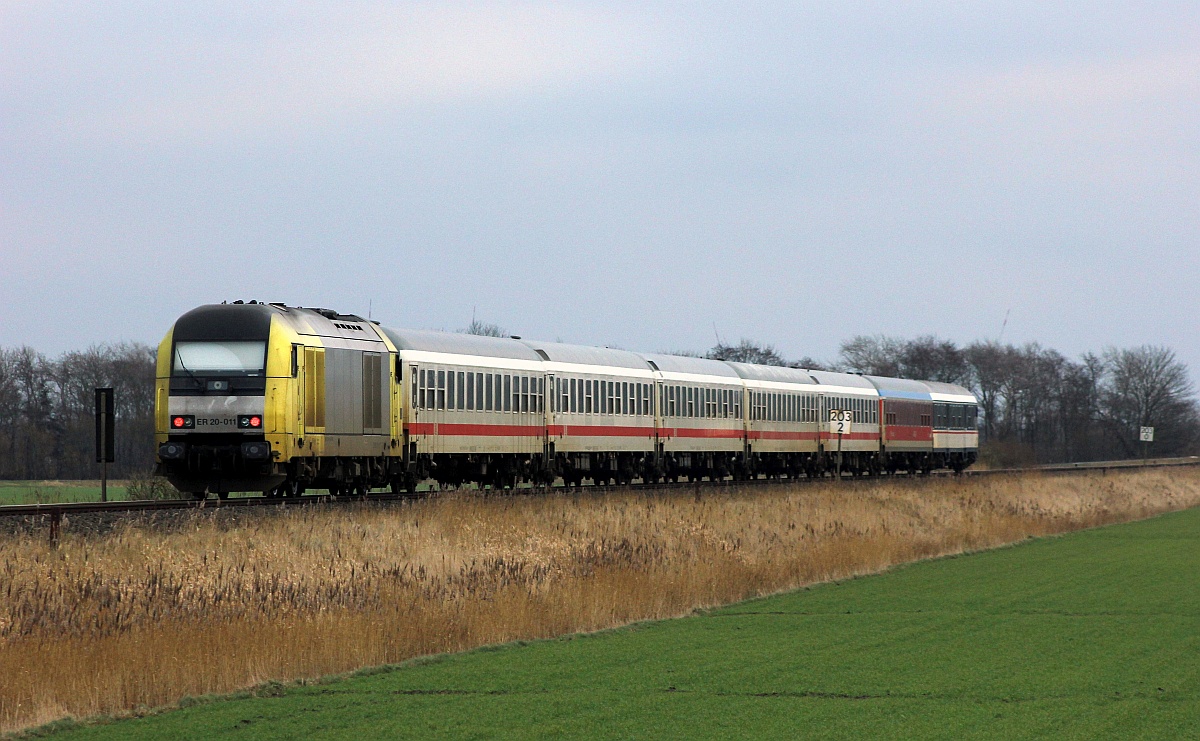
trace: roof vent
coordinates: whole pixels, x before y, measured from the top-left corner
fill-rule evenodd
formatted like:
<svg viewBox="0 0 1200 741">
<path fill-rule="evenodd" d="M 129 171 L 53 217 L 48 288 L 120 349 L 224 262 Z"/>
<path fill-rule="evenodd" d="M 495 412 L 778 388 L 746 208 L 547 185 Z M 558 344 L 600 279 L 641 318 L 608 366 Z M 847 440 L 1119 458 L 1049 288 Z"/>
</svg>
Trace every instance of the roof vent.
<svg viewBox="0 0 1200 741">
<path fill-rule="evenodd" d="M 522 340 L 521 336 L 515 335 L 510 335 L 510 339 L 517 340 Z"/>
</svg>

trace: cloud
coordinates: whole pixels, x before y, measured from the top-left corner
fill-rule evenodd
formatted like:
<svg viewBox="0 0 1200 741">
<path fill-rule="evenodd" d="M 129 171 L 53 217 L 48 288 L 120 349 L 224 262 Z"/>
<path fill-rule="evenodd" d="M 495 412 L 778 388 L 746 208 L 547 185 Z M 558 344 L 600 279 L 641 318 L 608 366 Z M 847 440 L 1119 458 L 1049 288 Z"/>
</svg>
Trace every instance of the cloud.
<svg viewBox="0 0 1200 741">
<path fill-rule="evenodd" d="M 1075 61 L 1053 65 L 1032 65 L 998 72 L 974 78 L 959 90 L 963 98 L 985 104 L 1005 106 L 1041 105 L 1066 106 L 1075 108 L 1121 106 L 1165 99 L 1193 99 L 1200 91 L 1200 54 L 1188 52 L 1163 55 L 1150 55 L 1095 62 Z"/>
<path fill-rule="evenodd" d="M 131 29 L 107 29 L 108 48 L 79 49 L 73 58 L 46 60 L 31 48 L 18 55 L 10 51 L 5 60 L 24 67 L 24 74 L 54 76 L 78 100 L 58 99 L 48 106 L 59 134 L 68 138 L 117 137 L 161 139 L 271 136 L 352 120 L 398 107 L 468 104 L 567 92 L 580 87 L 626 79 L 652 65 L 669 49 L 653 16 L 559 4 L 456 5 L 435 3 L 313 7 L 297 5 L 247 19 L 232 11 L 195 18 L 172 18 Z M 5 87 L 12 87 L 16 74 L 8 74 Z M 70 41 L 60 30 L 57 41 Z M 96 32 L 86 38 L 95 45 Z"/>
</svg>

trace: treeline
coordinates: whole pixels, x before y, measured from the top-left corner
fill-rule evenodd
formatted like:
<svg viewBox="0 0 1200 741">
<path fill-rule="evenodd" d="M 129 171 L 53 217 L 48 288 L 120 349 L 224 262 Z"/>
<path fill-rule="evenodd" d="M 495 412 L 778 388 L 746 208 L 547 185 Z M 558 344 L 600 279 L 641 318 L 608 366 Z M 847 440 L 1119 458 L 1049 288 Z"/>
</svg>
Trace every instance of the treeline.
<svg viewBox="0 0 1200 741">
<path fill-rule="evenodd" d="M 858 336 L 842 344 L 837 361 L 823 363 L 807 358 L 788 362 L 773 347 L 744 340 L 735 345 L 721 343 L 704 354 L 711 358 L 957 383 L 973 390 L 980 402 L 980 429 L 984 456 L 996 465 L 1131 458 L 1143 453 L 1137 436 L 1142 426 L 1155 427 L 1152 456 L 1191 454 L 1200 449 L 1200 416 L 1187 368 L 1169 348 L 1153 346 L 1108 350 L 1073 360 L 1037 344 L 1018 346 L 981 341 L 966 346 L 929 336 L 912 339 Z M 114 478 L 148 473 L 153 467 L 155 348 L 139 343 L 94 347 L 52 359 L 27 347 L 0 350 L 0 479 L 97 478 L 99 467 L 94 458 L 94 388 L 110 386 L 116 390 L 116 463 L 109 467 Z"/>
<path fill-rule="evenodd" d="M 707 357 L 953 383 L 972 389 L 979 401 L 982 454 L 994 463 L 1068 462 L 1128 458 L 1143 454 L 1138 432 L 1142 426 L 1155 428 L 1151 454 L 1157 456 L 1191 454 L 1200 446 L 1200 416 L 1188 370 L 1169 348 L 1149 345 L 1125 349 L 1109 348 L 1099 355 L 1088 353 L 1075 361 L 1035 343 L 1020 346 L 980 341 L 965 346 L 930 336 L 908 339 L 882 336 L 858 336 L 842 344 L 837 361 L 823 364 L 807 358 L 787 363 L 773 347 L 744 340 L 738 345 L 719 344 L 708 352 Z"/>
<path fill-rule="evenodd" d="M 99 479 L 100 465 L 95 462 L 95 387 L 113 387 L 115 399 L 115 463 L 109 465 L 109 476 L 119 478 L 148 473 L 153 467 L 155 348 L 137 343 L 94 347 L 81 352 L 69 352 L 53 360 L 26 346 L 14 349 L 0 348 L 0 479 Z"/>
</svg>

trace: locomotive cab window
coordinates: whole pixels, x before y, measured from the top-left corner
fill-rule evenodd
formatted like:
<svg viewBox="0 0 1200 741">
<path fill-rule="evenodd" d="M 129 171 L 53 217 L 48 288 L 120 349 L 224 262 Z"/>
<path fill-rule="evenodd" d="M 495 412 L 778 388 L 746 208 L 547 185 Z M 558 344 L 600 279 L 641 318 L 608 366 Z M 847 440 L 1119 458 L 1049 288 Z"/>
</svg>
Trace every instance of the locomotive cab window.
<svg viewBox="0 0 1200 741">
<path fill-rule="evenodd" d="M 266 349 L 266 341 L 179 341 L 174 344 L 173 375 L 186 375 L 200 373 L 241 374 L 255 376 L 265 373 Z"/>
</svg>

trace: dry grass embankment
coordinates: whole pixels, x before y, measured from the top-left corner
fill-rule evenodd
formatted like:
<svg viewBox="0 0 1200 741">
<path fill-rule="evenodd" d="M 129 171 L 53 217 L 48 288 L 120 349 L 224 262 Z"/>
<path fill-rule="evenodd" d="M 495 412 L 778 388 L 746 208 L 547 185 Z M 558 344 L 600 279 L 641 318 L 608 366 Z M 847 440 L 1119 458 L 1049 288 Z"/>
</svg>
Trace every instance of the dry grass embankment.
<svg viewBox="0 0 1200 741">
<path fill-rule="evenodd" d="M 56 550 L 38 533 L 0 539 L 0 733 L 63 717 L 123 712 L 277 679 L 312 677 L 490 643 L 600 629 L 647 618 L 661 618 L 811 583 L 875 572 L 901 562 L 1001 545 L 1021 539 L 1143 517 L 1200 504 L 1200 469 L 1181 470 L 1060 476 L 777 487 L 722 491 L 696 499 L 690 494 L 518 497 L 447 496 L 400 507 L 363 506 L 351 509 L 312 507 L 224 519 L 204 511 L 171 528 L 134 523 L 103 536 L 66 533 Z"/>
</svg>

